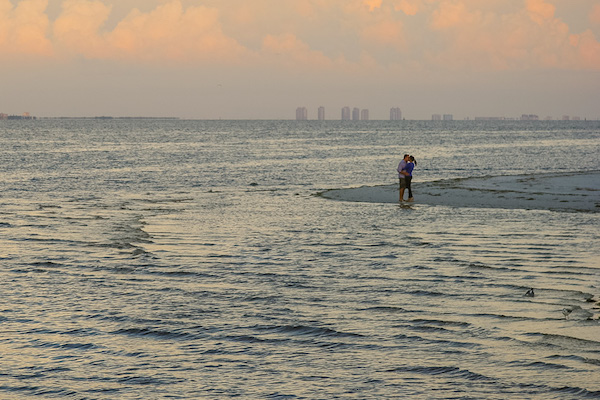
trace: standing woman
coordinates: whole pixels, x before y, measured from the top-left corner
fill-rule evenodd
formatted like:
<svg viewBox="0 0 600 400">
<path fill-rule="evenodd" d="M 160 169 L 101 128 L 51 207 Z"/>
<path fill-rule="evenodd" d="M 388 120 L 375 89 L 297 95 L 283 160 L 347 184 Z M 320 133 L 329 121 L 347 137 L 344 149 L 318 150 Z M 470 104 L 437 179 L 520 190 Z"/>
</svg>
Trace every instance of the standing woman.
<svg viewBox="0 0 600 400">
<path fill-rule="evenodd" d="M 410 156 L 409 154 L 405 154 L 403 158 L 400 162 L 397 169 L 398 173 L 399 181 L 399 202 L 405 201 L 403 199 L 403 198 L 406 187 L 406 179 L 405 179 L 407 174 L 405 170 L 407 164 L 410 160 Z"/>
<path fill-rule="evenodd" d="M 409 161 L 406 165 L 404 169 L 407 173 L 405 177 L 406 183 L 406 189 L 408 189 L 408 197 L 407 201 L 409 202 L 413 202 L 414 200 L 412 192 L 411 184 L 412 178 L 412 172 L 415 167 L 418 164 L 413 156 L 409 156 Z"/>
</svg>

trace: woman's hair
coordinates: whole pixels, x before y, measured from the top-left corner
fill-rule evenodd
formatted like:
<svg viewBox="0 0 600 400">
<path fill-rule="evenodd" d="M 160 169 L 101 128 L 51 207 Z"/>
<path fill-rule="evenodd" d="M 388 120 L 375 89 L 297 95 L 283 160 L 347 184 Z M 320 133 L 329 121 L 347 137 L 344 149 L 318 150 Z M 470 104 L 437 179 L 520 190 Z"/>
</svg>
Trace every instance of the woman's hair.
<svg viewBox="0 0 600 400">
<path fill-rule="evenodd" d="M 415 165 L 416 167 L 417 163 L 414 157 L 412 156 L 409 157 L 410 161 L 412 161 Z"/>
</svg>

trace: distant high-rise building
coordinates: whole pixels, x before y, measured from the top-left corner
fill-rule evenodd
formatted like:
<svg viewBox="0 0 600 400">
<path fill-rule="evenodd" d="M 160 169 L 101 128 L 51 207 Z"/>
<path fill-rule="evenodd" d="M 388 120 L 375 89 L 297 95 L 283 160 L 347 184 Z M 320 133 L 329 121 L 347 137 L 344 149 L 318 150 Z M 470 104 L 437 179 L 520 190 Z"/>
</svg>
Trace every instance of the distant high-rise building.
<svg viewBox="0 0 600 400">
<path fill-rule="evenodd" d="M 566 115 L 563 115 L 562 120 L 564 121 L 566 121 L 570 120 L 570 116 Z"/>
<path fill-rule="evenodd" d="M 359 108 L 354 107 L 352 111 L 352 120 L 356 121 L 360 120 L 360 112 Z"/>
<path fill-rule="evenodd" d="M 539 116 L 538 115 L 530 114 L 524 114 L 521 116 L 521 120 L 539 120 Z"/>
<path fill-rule="evenodd" d="M 507 120 L 507 118 L 503 117 L 475 117 L 475 120 L 480 121 L 494 121 Z"/>
<path fill-rule="evenodd" d="M 443 116 L 443 120 L 446 121 L 452 121 L 453 119 L 453 115 L 451 114 L 444 114 Z"/>
<path fill-rule="evenodd" d="M 432 121 L 440 121 L 442 118 L 440 114 L 433 114 L 432 117 Z"/>
<path fill-rule="evenodd" d="M 390 120 L 400 120 L 402 119 L 402 115 L 401 110 L 399 107 L 395 107 L 390 109 Z"/>
<path fill-rule="evenodd" d="M 322 106 L 321 105 L 318 109 L 318 120 L 323 121 L 321 120 L 325 120 L 325 108 Z"/>
<path fill-rule="evenodd" d="M 351 113 L 350 108 L 346 106 L 347 107 L 343 107 L 341 113 L 341 119 L 344 120 L 350 120 L 351 118 Z"/>
<path fill-rule="evenodd" d="M 307 120 L 308 118 L 307 110 L 306 107 L 298 107 L 296 110 L 296 120 Z"/>
<path fill-rule="evenodd" d="M 369 110 L 367 109 L 362 109 L 361 112 L 360 118 L 364 121 L 368 121 L 369 119 Z"/>
</svg>

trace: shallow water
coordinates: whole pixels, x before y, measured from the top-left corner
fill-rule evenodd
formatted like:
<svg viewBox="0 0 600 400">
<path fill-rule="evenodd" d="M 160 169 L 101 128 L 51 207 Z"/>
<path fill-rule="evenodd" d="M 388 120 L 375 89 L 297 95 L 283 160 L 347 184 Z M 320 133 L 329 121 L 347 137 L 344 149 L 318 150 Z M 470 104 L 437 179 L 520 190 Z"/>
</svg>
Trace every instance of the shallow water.
<svg viewBox="0 0 600 400">
<path fill-rule="evenodd" d="M 328 189 L 394 184 L 396 163 L 405 151 L 414 154 L 419 162 L 413 185 L 418 197 L 419 182 L 526 174 L 596 173 L 600 168 L 600 124 L 596 122 L 373 122 L 364 123 L 272 121 L 43 120 L 0 123 L 2 190 L 0 201 L 0 276 L 4 285 L 0 305 L 1 353 L 0 398 L 144 399 L 149 398 L 266 398 L 331 399 L 335 398 L 572 399 L 600 397 L 600 310 L 596 301 L 600 295 L 599 213 L 418 204 L 408 205 L 335 201 L 316 195 Z M 536 297 L 524 296 L 533 287 Z"/>
</svg>

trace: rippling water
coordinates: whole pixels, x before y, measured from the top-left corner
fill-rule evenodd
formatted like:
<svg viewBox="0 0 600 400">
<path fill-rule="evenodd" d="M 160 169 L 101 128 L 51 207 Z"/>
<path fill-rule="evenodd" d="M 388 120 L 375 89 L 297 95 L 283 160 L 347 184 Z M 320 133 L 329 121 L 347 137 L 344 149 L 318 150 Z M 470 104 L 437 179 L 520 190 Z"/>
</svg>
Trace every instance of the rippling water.
<svg viewBox="0 0 600 400">
<path fill-rule="evenodd" d="M 410 151 L 419 161 L 412 184 L 418 199 L 419 182 L 460 178 L 531 174 L 597 173 L 600 169 L 600 122 L 371 122 L 365 123 L 272 121 L 42 120 L 38 121 L 0 121 L 0 276 L 3 285 L 0 300 L 0 398 L 146 399 L 159 398 L 379 399 L 384 398 L 494 399 L 565 399 L 600 398 L 600 269 L 598 243 L 600 213 L 413 204 L 408 206 L 330 200 L 316 195 L 328 189 L 393 184 L 400 155 Z M 533 287 L 535 297 L 524 296 Z"/>
</svg>

